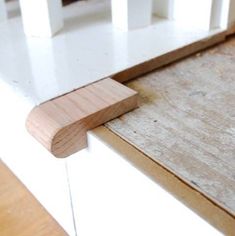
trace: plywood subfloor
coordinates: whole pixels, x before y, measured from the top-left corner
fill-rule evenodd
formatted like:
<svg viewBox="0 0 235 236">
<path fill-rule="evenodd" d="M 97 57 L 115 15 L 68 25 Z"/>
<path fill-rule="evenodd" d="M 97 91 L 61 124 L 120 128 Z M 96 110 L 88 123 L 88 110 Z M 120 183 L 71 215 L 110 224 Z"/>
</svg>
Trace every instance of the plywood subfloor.
<svg viewBox="0 0 235 236">
<path fill-rule="evenodd" d="M 151 158 L 165 167 L 222 208 L 234 217 L 235 215 L 235 38 L 231 38 L 225 43 L 220 45 L 159 70 L 133 81 L 128 83 L 128 86 L 136 90 L 140 93 L 140 97 L 139 108 L 125 115 L 106 124 L 106 127 L 143 152 Z"/>
<path fill-rule="evenodd" d="M 43 236 L 47 235 L 56 236 L 63 236 L 68 235 L 59 225 L 46 211 L 22 184 L 4 164 L 0 159 L 0 235 L 3 236 L 32 236 L 30 235 L 39 236 Z"/>
</svg>

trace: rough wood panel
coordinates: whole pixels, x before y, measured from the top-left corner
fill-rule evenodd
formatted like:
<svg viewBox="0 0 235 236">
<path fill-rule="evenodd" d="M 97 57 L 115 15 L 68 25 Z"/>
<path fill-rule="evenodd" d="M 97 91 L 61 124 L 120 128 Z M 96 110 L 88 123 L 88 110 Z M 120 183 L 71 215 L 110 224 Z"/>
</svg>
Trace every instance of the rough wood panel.
<svg viewBox="0 0 235 236">
<path fill-rule="evenodd" d="M 5 166 L 0 159 L 0 236 L 9 236 L 13 235 L 22 236 L 46 236 L 44 235 L 58 236 L 67 235 L 66 233 L 59 225 L 46 211 L 38 202 L 20 182 L 6 166 Z"/>
<path fill-rule="evenodd" d="M 94 128 L 137 107 L 137 93 L 133 90 L 111 79 L 104 79 L 65 95 L 42 104 L 34 108 L 29 115 L 26 124 L 28 131 L 53 154 L 57 157 L 66 157 L 78 151 L 87 146 L 86 134 L 87 130 Z"/>
<path fill-rule="evenodd" d="M 164 68 L 129 83 L 127 85 L 140 93 L 140 107 L 134 111 L 106 124 L 107 127 L 150 157 L 154 160 L 162 165 L 217 204 L 224 208 L 234 216 L 235 214 L 235 76 L 235 37 L 223 44 L 193 56 L 187 59 Z"/>
</svg>

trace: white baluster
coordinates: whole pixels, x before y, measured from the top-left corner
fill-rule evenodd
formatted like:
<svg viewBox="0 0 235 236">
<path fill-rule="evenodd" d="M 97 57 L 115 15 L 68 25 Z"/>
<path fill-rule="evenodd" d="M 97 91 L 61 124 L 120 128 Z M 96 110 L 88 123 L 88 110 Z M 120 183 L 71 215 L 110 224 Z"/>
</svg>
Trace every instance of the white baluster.
<svg viewBox="0 0 235 236">
<path fill-rule="evenodd" d="M 230 0 L 229 12 L 228 23 L 229 27 L 234 26 L 235 26 L 235 0 Z"/>
<path fill-rule="evenodd" d="M 7 19 L 7 13 L 6 9 L 5 0 L 0 0 L 0 22 Z"/>
<path fill-rule="evenodd" d="M 28 36 L 37 37 L 51 37 L 63 27 L 62 5 L 61 0 L 20 0 L 21 9 L 22 15 L 25 34 Z"/>
<path fill-rule="evenodd" d="M 210 24 L 210 29 L 221 28 L 226 28 L 228 21 L 228 14 L 229 4 L 229 0 L 213 0 L 212 3 L 211 13 Z"/>
<path fill-rule="evenodd" d="M 153 13 L 160 17 L 166 18 L 169 19 L 173 19 L 173 13 L 175 0 L 153 0 Z"/>
<path fill-rule="evenodd" d="M 152 0 L 112 0 L 112 21 L 114 26 L 125 31 L 131 30 L 132 29 L 136 29 L 141 27 L 145 27 L 151 24 L 152 12 Z"/>
</svg>

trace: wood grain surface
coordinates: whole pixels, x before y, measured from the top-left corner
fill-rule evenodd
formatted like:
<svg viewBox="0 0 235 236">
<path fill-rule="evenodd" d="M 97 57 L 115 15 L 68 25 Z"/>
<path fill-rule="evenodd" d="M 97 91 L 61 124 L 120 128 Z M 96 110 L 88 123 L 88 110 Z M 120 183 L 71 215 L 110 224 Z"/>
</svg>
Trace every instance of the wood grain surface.
<svg viewBox="0 0 235 236">
<path fill-rule="evenodd" d="M 87 130 L 94 128 L 137 107 L 137 93 L 133 90 L 109 78 L 94 83 L 85 87 L 52 100 L 35 107 L 29 115 L 26 124 L 28 131 L 53 154 L 57 157 L 66 157 L 78 151 L 87 146 L 86 134 Z"/>
<path fill-rule="evenodd" d="M 225 210 L 234 217 L 235 215 L 235 38 L 231 38 L 227 42 L 204 52 L 194 55 L 187 59 L 156 71 L 143 77 L 128 83 L 129 87 L 139 92 L 140 96 L 140 107 L 134 111 L 110 122 L 106 124 L 109 129 L 131 144 L 178 177 Z"/>
<path fill-rule="evenodd" d="M 13 174 L 3 163 L 0 159 L 0 235 L 3 236 L 44 236 L 48 235 L 53 236 L 63 236 L 67 235 L 67 234 L 52 217 L 46 211 L 32 195 Z"/>
</svg>

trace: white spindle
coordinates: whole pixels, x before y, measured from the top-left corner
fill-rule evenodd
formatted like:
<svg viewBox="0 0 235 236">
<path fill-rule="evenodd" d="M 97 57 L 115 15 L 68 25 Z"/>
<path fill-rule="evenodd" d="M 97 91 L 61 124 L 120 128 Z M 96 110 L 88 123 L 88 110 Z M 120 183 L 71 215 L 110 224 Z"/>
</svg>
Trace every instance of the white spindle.
<svg viewBox="0 0 235 236">
<path fill-rule="evenodd" d="M 235 0 L 230 0 L 229 15 L 228 19 L 228 23 L 229 27 L 234 26 L 235 26 Z"/>
<path fill-rule="evenodd" d="M 146 27 L 146 26 L 150 25 L 151 21 L 152 13 L 152 0 L 112 0 L 112 21 L 114 26 L 125 31 L 142 27 Z"/>
<path fill-rule="evenodd" d="M 174 11 L 174 20 L 183 25 L 187 25 L 191 27 L 193 29 L 198 29 L 209 30 L 210 28 L 211 18 L 212 14 L 212 4 L 213 0 L 175 0 Z M 213 8 L 218 10 L 219 13 L 219 9 L 217 7 L 218 4 L 214 4 L 213 4 Z M 215 14 L 216 10 L 213 10 L 213 19 Z M 217 3 L 221 0 L 215 0 L 216 3 Z"/>
<path fill-rule="evenodd" d="M 62 7 L 61 0 L 20 0 L 21 9 L 22 15 L 25 34 L 28 36 L 37 37 L 50 37 L 60 30 L 63 26 Z"/>
<path fill-rule="evenodd" d="M 173 13 L 175 0 L 153 0 L 153 13 L 160 17 L 166 18 L 169 19 L 173 19 Z"/>
<path fill-rule="evenodd" d="M 5 4 L 5 0 L 0 0 L 0 22 L 7 19 L 7 13 Z"/>
<path fill-rule="evenodd" d="M 219 28 L 226 28 L 228 21 L 228 14 L 229 4 L 229 0 L 213 0 L 212 3 L 211 13 L 210 24 L 210 29 Z"/>
</svg>

